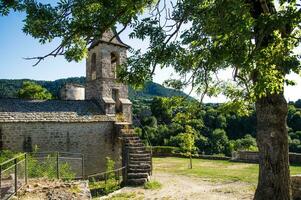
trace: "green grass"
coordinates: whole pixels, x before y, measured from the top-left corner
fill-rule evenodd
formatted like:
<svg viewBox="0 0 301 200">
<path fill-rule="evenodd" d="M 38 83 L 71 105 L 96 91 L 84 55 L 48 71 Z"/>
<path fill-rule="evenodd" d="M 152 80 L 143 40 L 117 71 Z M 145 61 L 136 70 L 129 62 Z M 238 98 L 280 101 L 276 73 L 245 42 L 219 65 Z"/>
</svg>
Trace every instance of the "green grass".
<svg viewBox="0 0 301 200">
<path fill-rule="evenodd" d="M 89 182 L 89 188 L 93 197 L 97 197 L 101 196 L 106 195 L 119 189 L 120 189 L 120 186 L 116 180 L 112 179 L 108 179 L 106 183 L 104 182 L 106 181 Z"/>
<path fill-rule="evenodd" d="M 160 182 L 156 181 L 148 181 L 150 182 L 146 182 L 144 185 L 144 189 L 148 189 L 153 190 L 159 189 L 163 186 L 162 185 Z"/>
<path fill-rule="evenodd" d="M 241 181 L 249 183 L 256 185 L 258 177 L 258 164 L 252 164 L 232 162 L 227 161 L 213 160 L 197 159 L 193 159 L 193 168 L 191 169 L 188 168 L 189 163 L 189 159 L 185 158 L 179 158 L 169 157 L 167 158 L 153 158 L 154 173 L 159 172 L 173 173 L 181 175 L 186 175 L 199 177 L 213 181 Z M 301 166 L 290 166 L 291 175 L 301 174 Z"/>
</svg>

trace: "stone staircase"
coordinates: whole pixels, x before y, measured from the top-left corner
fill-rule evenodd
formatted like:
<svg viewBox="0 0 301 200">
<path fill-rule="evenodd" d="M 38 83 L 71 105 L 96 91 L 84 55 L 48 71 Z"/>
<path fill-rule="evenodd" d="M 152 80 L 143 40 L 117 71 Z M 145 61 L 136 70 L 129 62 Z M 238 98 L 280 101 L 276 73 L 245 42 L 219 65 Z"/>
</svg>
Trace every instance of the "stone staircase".
<svg viewBox="0 0 301 200">
<path fill-rule="evenodd" d="M 152 168 L 151 155 L 150 151 L 146 150 L 145 146 L 137 135 L 135 134 L 133 129 L 128 129 L 124 131 L 122 131 L 122 136 L 124 143 L 124 148 L 126 152 L 125 155 L 127 156 L 126 161 L 127 159 L 127 179 L 126 183 L 129 185 L 142 185 L 148 180 L 151 173 Z"/>
</svg>

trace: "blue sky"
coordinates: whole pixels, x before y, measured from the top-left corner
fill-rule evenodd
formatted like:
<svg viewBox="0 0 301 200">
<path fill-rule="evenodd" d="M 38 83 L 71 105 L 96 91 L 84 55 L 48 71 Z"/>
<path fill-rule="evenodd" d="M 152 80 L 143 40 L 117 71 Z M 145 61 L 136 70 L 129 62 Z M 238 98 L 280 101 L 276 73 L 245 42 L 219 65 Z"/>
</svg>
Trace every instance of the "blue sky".
<svg viewBox="0 0 301 200">
<path fill-rule="evenodd" d="M 12 13 L 8 16 L 4 17 L 0 17 L 0 35 L 0 79 L 22 79 L 24 78 L 40 80 L 52 80 L 70 77 L 85 76 L 85 60 L 78 63 L 74 62 L 69 63 L 62 57 L 48 58 L 43 61 L 37 66 L 33 68 L 34 61 L 25 60 L 22 58 L 43 55 L 48 53 L 58 44 L 55 42 L 45 45 L 40 45 L 38 41 L 24 34 L 22 31 L 24 15 L 19 13 Z M 287 87 L 285 94 L 287 100 L 294 100 L 301 99 L 301 77 L 295 74 L 289 76 L 299 84 L 293 87 Z M 144 42 L 128 39 L 128 31 L 121 34 L 121 39 L 132 47 L 137 49 L 139 48 L 146 49 L 148 44 Z M 166 69 L 162 70 L 157 70 L 154 79 L 155 82 L 160 83 L 169 78 L 172 71 L 172 69 Z M 206 102 L 222 102 L 226 100 L 222 96 L 217 98 L 205 99 Z M 230 73 L 225 72 L 225 76 L 230 78 Z"/>
</svg>

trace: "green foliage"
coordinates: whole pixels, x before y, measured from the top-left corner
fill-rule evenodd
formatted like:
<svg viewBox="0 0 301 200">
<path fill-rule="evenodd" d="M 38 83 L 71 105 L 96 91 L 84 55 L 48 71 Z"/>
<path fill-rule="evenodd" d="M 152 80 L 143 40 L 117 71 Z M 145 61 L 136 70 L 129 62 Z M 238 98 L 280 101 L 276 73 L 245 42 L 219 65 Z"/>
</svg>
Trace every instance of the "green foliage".
<svg viewBox="0 0 301 200">
<path fill-rule="evenodd" d="M 162 188 L 162 184 L 160 182 L 156 181 L 149 181 L 144 184 L 144 189 L 156 190 Z"/>
<path fill-rule="evenodd" d="M 19 154 L 14 152 L 13 152 L 9 150 L 1 150 L 0 153 L 0 163 L 4 162 L 12 158 L 13 158 Z"/>
<path fill-rule="evenodd" d="M 36 100 L 52 99 L 52 97 L 51 93 L 47 91 L 48 90 L 39 85 L 33 82 L 28 81 L 24 81 L 22 86 L 18 92 L 18 96 L 19 98 L 28 99 L 38 99 Z"/>
<path fill-rule="evenodd" d="M 52 95 L 55 99 L 59 98 L 59 91 L 65 84 L 74 83 L 72 84 L 86 85 L 86 77 L 72 77 L 74 78 L 60 79 L 53 81 L 39 81 L 23 79 L 18 80 L 12 79 L 13 80 L 4 79 L 0 79 L 0 98 L 14 98 L 18 97 L 18 91 L 22 86 L 23 82 L 28 81 L 33 82 L 47 89 Z M 166 88 L 159 84 L 152 82 L 146 82 L 142 90 L 135 90 L 131 87 L 129 87 L 129 97 L 134 103 L 134 113 L 140 113 L 144 109 L 149 109 L 150 102 L 151 102 L 153 97 L 160 96 L 164 97 L 181 96 L 187 96 L 185 93 L 171 89 Z"/>
<path fill-rule="evenodd" d="M 216 154 L 223 153 L 225 151 L 225 147 L 228 143 L 228 138 L 225 131 L 222 129 L 215 129 L 209 136 L 209 151 L 211 151 L 213 153 L 218 153 Z"/>
<path fill-rule="evenodd" d="M 89 188 L 93 197 L 97 197 L 101 196 L 106 195 L 115 191 L 121 188 L 119 184 L 117 184 L 116 180 L 112 179 L 110 179 L 106 181 L 108 182 L 102 181 L 95 181 L 89 182 Z"/>
<path fill-rule="evenodd" d="M 109 180 L 110 179 L 111 179 L 115 177 L 115 173 L 113 171 L 115 168 L 115 161 L 110 158 L 111 157 L 106 157 L 106 172 L 108 172 L 107 176 Z"/>
<path fill-rule="evenodd" d="M 151 148 L 152 152 L 155 154 L 172 154 L 180 152 L 180 148 L 179 147 L 169 146 L 154 146 L 152 147 Z"/>
<path fill-rule="evenodd" d="M 236 152 L 238 150 L 253 151 L 258 151 L 257 145 L 256 143 L 256 139 L 251 136 L 251 135 L 248 134 L 243 137 L 245 138 L 238 139 L 235 141 L 233 141 L 233 148 Z"/>
<path fill-rule="evenodd" d="M 36 178 L 45 177 L 51 179 L 53 179 L 57 177 L 57 166 L 56 159 L 55 155 L 50 155 L 50 154 L 46 157 L 40 158 L 33 156 L 28 155 L 28 176 L 31 178 Z M 67 162 L 61 162 L 59 165 L 59 176 L 62 178 L 70 180 L 75 178 L 75 174 L 72 170 L 70 166 Z"/>
<path fill-rule="evenodd" d="M 57 172 L 56 157 L 53 155 L 47 155 L 47 157 L 37 157 L 33 156 L 34 154 L 33 155 L 27 154 L 28 162 L 28 177 L 31 178 L 39 178 L 43 177 L 51 179 L 53 179 L 57 177 Z M 67 162 L 61 162 L 59 166 L 60 177 L 66 179 L 70 180 L 75 178 L 75 174 L 72 170 L 70 166 Z M 3 150 L 1 151 L 0 152 L 0 163 L 4 162 L 8 160 L 16 157 L 22 153 L 11 152 L 13 151 L 7 150 Z M 14 163 L 8 163 L 7 167 L 12 166 L 10 165 Z M 5 166 L 1 169 L 5 169 L 6 166 Z M 21 157 L 22 160 L 25 157 Z"/>
<path fill-rule="evenodd" d="M 104 177 L 100 177 L 96 180 L 94 177 L 93 179 L 89 181 L 89 187 L 91 191 L 92 196 L 95 197 L 106 195 L 119 189 L 120 187 L 119 180 L 117 180 L 115 174 L 113 170 L 115 169 L 115 163 L 110 157 L 106 157 L 106 174 L 102 176 Z"/>
</svg>

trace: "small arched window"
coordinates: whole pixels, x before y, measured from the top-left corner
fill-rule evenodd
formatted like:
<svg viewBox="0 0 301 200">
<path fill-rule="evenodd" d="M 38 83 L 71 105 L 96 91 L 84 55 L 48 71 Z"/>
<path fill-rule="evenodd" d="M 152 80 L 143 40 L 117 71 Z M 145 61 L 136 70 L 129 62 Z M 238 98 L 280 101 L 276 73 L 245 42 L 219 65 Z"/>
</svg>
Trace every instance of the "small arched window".
<svg viewBox="0 0 301 200">
<path fill-rule="evenodd" d="M 93 53 L 91 59 L 91 79 L 94 80 L 96 79 L 96 55 L 97 54 Z"/>
<path fill-rule="evenodd" d="M 117 78 L 117 72 L 116 74 L 117 65 L 119 64 L 118 59 L 118 55 L 115 53 L 111 53 L 111 68 L 115 78 Z"/>
</svg>

